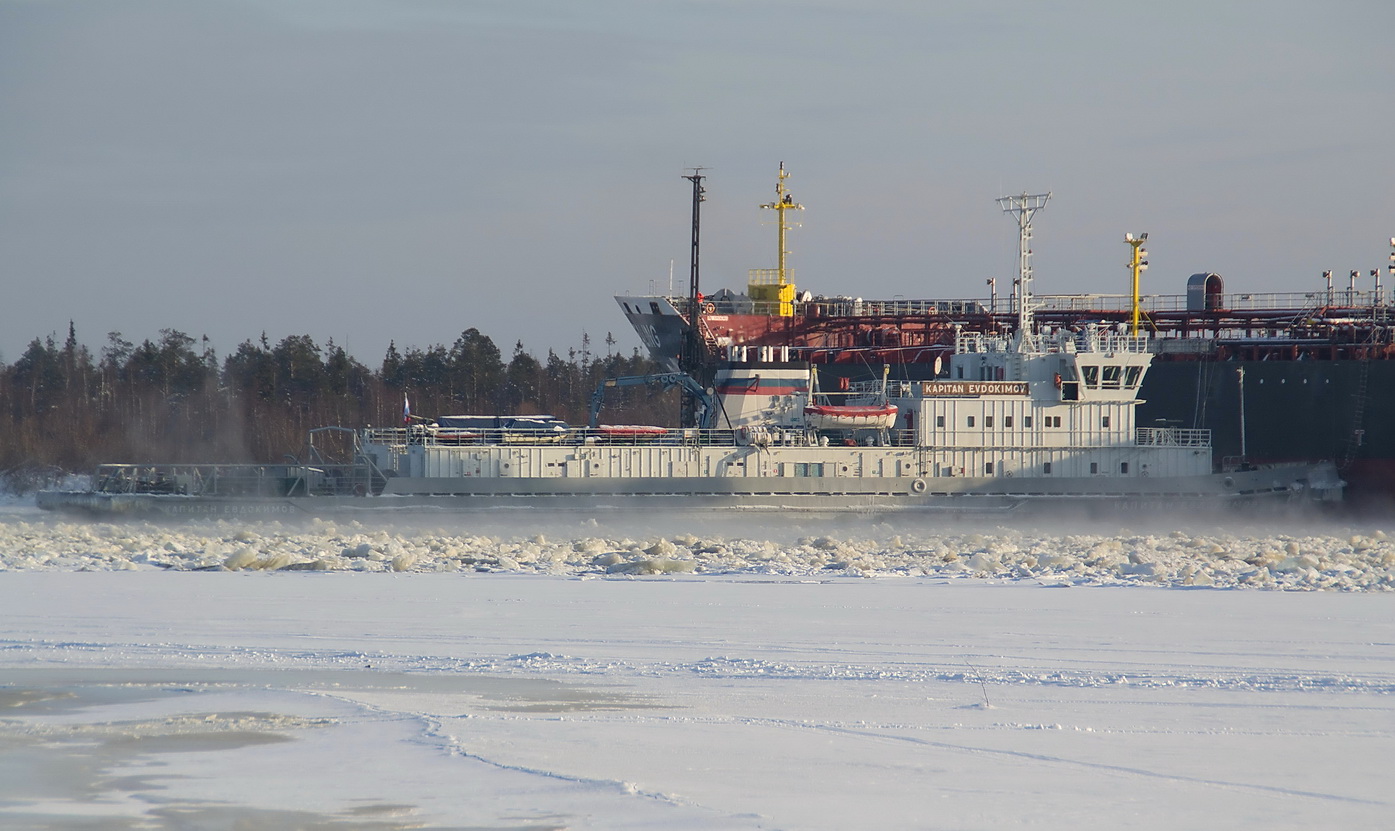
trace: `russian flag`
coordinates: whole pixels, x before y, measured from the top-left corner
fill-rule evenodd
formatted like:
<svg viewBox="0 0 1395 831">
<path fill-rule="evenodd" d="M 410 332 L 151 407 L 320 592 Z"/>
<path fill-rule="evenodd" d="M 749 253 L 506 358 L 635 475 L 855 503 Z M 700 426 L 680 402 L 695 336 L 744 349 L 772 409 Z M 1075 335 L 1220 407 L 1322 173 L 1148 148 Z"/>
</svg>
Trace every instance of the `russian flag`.
<svg viewBox="0 0 1395 831">
<path fill-rule="evenodd" d="M 408 398 L 404 393 L 403 421 L 404 425 L 410 425 L 411 417 L 410 403 Z"/>
</svg>

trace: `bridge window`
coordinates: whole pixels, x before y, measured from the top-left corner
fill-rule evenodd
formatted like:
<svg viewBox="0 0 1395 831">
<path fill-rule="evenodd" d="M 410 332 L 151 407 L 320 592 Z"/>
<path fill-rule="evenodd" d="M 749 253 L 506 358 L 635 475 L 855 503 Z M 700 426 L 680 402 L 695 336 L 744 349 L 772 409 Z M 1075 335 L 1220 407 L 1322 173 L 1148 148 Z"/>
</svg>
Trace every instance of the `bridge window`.
<svg viewBox="0 0 1395 831">
<path fill-rule="evenodd" d="M 654 315 L 660 315 L 661 313 L 658 305 L 656 301 L 650 301 L 649 305 Z"/>
<path fill-rule="evenodd" d="M 1091 389 L 1099 388 L 1099 366 L 1081 366 L 1084 381 L 1087 387 Z"/>
<path fill-rule="evenodd" d="M 1118 366 L 1105 366 L 1103 369 L 1103 378 L 1102 387 L 1105 389 L 1119 389 L 1122 371 L 1122 367 Z"/>
<path fill-rule="evenodd" d="M 1142 372 L 1142 368 L 1137 366 L 1130 366 L 1125 368 L 1125 386 L 1129 389 L 1136 389 L 1139 385 Z"/>
</svg>

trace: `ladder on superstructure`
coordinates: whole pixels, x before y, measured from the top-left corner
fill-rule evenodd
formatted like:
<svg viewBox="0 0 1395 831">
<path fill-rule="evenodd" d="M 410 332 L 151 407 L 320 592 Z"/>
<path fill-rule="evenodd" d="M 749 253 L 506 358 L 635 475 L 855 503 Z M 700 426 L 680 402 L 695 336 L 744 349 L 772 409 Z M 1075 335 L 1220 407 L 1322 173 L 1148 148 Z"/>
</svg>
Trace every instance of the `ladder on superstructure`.
<svg viewBox="0 0 1395 831">
<path fill-rule="evenodd" d="M 1348 468 L 1360 448 L 1364 443 L 1364 413 L 1368 397 L 1368 378 L 1371 358 L 1367 356 L 1360 358 L 1360 368 L 1356 392 L 1354 397 L 1352 429 L 1346 439 L 1338 467 L 1340 471 Z"/>
</svg>

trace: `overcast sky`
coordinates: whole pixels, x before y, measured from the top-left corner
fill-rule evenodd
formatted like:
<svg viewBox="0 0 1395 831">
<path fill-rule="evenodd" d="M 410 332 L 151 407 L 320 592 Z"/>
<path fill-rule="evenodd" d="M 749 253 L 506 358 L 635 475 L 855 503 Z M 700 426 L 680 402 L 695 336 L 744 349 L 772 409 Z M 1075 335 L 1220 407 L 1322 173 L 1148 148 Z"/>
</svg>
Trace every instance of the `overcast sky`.
<svg viewBox="0 0 1395 831">
<path fill-rule="evenodd" d="M 784 161 L 793 198 L 807 206 L 789 242 L 800 289 L 868 297 L 983 297 L 986 277 L 1012 278 L 1017 230 L 993 200 L 1006 193 L 1054 192 L 1035 224 L 1037 290 L 1048 293 L 1126 291 L 1124 232 L 1151 232 L 1145 292 L 1180 293 L 1192 272 L 1218 271 L 1231 291 L 1306 291 L 1321 285 L 1321 271 L 1384 268 L 1395 227 L 1395 2 L 895 2 L 879 0 L 456 0 L 0 0 L 0 357 L 12 363 L 30 339 L 76 326 L 80 339 L 98 352 L 113 329 L 138 342 L 168 327 L 211 339 L 221 356 L 245 339 L 303 334 L 338 343 L 373 367 L 388 346 L 449 344 L 470 326 L 489 334 L 508 355 L 517 339 L 537 355 L 579 346 L 583 331 L 601 348 L 609 331 L 626 353 L 638 344 L 611 295 L 668 287 L 671 261 L 681 287 L 687 276 L 690 194 L 684 168 L 709 167 L 703 219 L 703 287 L 744 286 L 747 268 L 775 266 L 775 231 L 757 205 L 772 199 L 776 169 Z"/>
</svg>

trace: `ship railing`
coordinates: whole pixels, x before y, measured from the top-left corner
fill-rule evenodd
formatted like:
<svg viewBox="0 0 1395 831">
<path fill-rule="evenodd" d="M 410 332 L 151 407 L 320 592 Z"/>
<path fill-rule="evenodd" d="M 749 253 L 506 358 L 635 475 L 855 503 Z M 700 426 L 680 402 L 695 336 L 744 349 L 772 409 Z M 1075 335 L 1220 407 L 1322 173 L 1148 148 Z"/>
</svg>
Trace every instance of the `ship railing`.
<svg viewBox="0 0 1395 831">
<path fill-rule="evenodd" d="M 1139 307 L 1144 314 L 1219 311 L 1311 311 L 1326 307 L 1376 310 L 1389 308 L 1395 300 L 1395 292 L 1383 290 L 1334 288 L 1330 291 L 1323 289 L 1304 292 L 1233 292 L 1207 297 L 1204 308 L 1194 308 L 1195 300 L 1185 294 L 1139 296 Z M 972 298 L 948 300 L 869 300 L 858 297 L 818 297 L 795 303 L 800 315 L 815 317 L 913 317 L 918 316 L 961 317 L 1011 311 L 1012 301 L 1004 298 Z M 1038 312 L 1129 312 L 1133 306 L 1130 294 L 1083 293 L 1079 294 L 1037 294 L 1032 297 Z M 755 301 L 750 314 L 769 315 L 778 313 L 779 302 Z M 770 274 L 751 280 L 754 285 L 774 285 L 778 283 L 778 269 L 763 269 Z M 687 297 L 674 296 L 667 298 L 677 309 L 685 308 Z M 791 273 L 787 270 L 787 281 L 792 282 Z"/>
<path fill-rule="evenodd" d="M 730 429 L 668 428 L 645 426 L 603 426 L 596 428 L 575 427 L 559 430 L 536 430 L 505 428 L 459 430 L 411 428 L 365 428 L 361 434 L 361 444 L 402 449 L 412 446 L 431 447 L 539 446 L 654 445 L 730 445 L 736 440 L 737 431 Z"/>
<path fill-rule="evenodd" d="M 1109 354 L 1122 352 L 1129 353 L 1147 353 L 1153 350 L 1152 339 L 1146 336 L 1133 336 L 1095 329 L 1077 333 L 1075 339 L 1077 352 L 1105 353 Z"/>
<path fill-rule="evenodd" d="M 1140 446 L 1183 447 L 1207 447 L 1211 445 L 1211 431 L 1207 429 L 1181 428 L 1157 428 L 1145 427 L 1136 429 L 1136 444 Z"/>
<path fill-rule="evenodd" d="M 970 300 L 868 300 L 852 297 L 818 297 L 798 304 L 802 314 L 814 317 L 904 317 L 927 316 L 958 317 L 990 313 L 990 301 Z"/>
<path fill-rule="evenodd" d="M 1009 341 L 1003 337 L 976 332 L 967 332 L 961 331 L 956 334 L 955 343 L 955 350 L 956 354 L 979 353 L 1002 353 L 1008 351 Z"/>
<path fill-rule="evenodd" d="M 783 280 L 781 269 L 775 268 L 773 269 L 748 269 L 748 285 L 757 286 L 768 286 L 788 284 L 794 282 L 794 269 L 786 268 L 783 272 Z"/>
<path fill-rule="evenodd" d="M 100 493 L 187 496 L 221 496 L 254 497 L 362 495 L 368 492 L 371 485 L 368 469 L 364 465 L 344 464 L 104 464 L 97 467 L 93 488 Z"/>
</svg>

